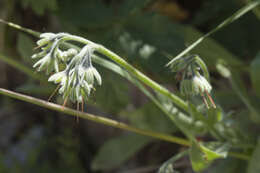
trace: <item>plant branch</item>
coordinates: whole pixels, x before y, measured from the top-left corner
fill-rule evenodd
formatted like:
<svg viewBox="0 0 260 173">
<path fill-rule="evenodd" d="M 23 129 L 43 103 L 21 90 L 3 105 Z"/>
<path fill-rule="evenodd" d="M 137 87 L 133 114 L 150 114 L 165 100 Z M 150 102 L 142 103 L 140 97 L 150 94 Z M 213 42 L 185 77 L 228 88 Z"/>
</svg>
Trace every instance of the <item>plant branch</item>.
<svg viewBox="0 0 260 173">
<path fill-rule="evenodd" d="M 117 128 L 129 131 L 154 138 L 169 142 L 174 143 L 185 146 L 190 146 L 191 144 L 188 140 L 174 136 L 169 135 L 141 129 L 130 126 L 124 123 L 113 120 L 108 118 L 102 117 L 87 113 L 81 112 L 68 108 L 52 103 L 39 99 L 29 96 L 21 94 L 1 88 L 0 89 L 0 94 L 19 100 L 33 104 L 52 110 L 64 113 L 68 115 L 81 117 L 81 118 L 89 120 L 98 123 Z M 229 152 L 229 156 L 240 159 L 245 160 L 249 160 L 251 156 L 245 155 L 247 154 L 233 152 Z"/>
<path fill-rule="evenodd" d="M 1 88 L 0 89 L 0 94 L 8 96 L 13 98 L 37 105 L 48 109 L 64 113 L 72 116 L 76 116 L 98 123 L 117 128 L 122 129 L 133 132 L 143 135 L 152 137 L 169 142 L 176 143 L 181 145 L 188 146 L 190 145 L 189 141 L 185 139 L 173 136 L 168 135 L 147 130 L 143 130 L 138 128 L 133 127 L 121 122 L 107 118 L 94 115 L 78 111 L 65 107 L 46 101 L 29 96 L 18 93 Z"/>
<path fill-rule="evenodd" d="M 114 61 L 122 67 L 124 68 L 141 81 L 146 85 L 151 88 L 165 96 L 166 96 L 172 100 L 174 104 L 186 112 L 188 112 L 188 104 L 180 98 L 169 91 L 165 88 L 160 85 L 148 77 L 138 70 L 128 63 L 123 59 L 116 54 L 102 46 L 100 46 L 98 50 L 99 52 L 103 54 L 109 58 Z"/>
<path fill-rule="evenodd" d="M 11 22 L 8 22 L 2 19 L 0 19 L 0 23 L 6 24 L 7 25 L 11 27 L 22 31 L 26 33 L 28 33 L 36 37 L 40 37 L 38 36 L 42 33 L 26 28 L 25 28 Z"/>
</svg>

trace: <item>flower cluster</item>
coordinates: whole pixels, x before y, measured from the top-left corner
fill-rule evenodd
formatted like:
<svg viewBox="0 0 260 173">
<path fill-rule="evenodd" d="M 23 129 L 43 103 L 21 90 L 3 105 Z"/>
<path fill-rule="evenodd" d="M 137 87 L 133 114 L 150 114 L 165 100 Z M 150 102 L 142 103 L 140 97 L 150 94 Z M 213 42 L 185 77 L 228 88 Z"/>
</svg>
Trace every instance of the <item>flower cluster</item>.
<svg viewBox="0 0 260 173">
<path fill-rule="evenodd" d="M 209 81 L 209 74 L 207 68 L 205 64 L 198 55 L 190 55 L 192 56 L 188 56 L 177 59 L 171 64 L 172 71 L 177 73 L 177 77 L 180 81 L 180 91 L 182 95 L 190 97 L 190 96 L 201 95 L 203 99 L 204 104 L 209 108 L 211 106 L 216 109 L 216 106 L 210 94 L 212 87 L 208 81 Z"/>
<path fill-rule="evenodd" d="M 39 60 L 35 63 L 33 67 L 37 67 L 38 71 L 42 71 L 45 70 L 47 74 L 54 72 L 48 79 L 49 82 L 53 82 L 60 85 L 59 93 L 62 94 L 64 99 L 66 100 L 68 99 L 73 102 L 83 103 L 84 99 L 90 95 L 92 89 L 94 89 L 94 83 L 96 80 L 98 85 L 102 85 L 102 80 L 100 75 L 98 71 L 93 67 L 91 59 L 95 50 L 95 46 L 91 44 L 86 45 L 79 51 L 73 48 L 65 49 L 64 46 L 65 41 L 69 41 L 72 36 L 68 34 L 63 33 L 57 34 L 49 33 L 45 33 L 40 35 L 40 40 L 36 43 L 41 48 L 41 52 L 37 53 L 32 56 L 33 59 L 39 58 Z M 61 65 L 66 66 L 61 71 L 59 67 Z"/>
</svg>

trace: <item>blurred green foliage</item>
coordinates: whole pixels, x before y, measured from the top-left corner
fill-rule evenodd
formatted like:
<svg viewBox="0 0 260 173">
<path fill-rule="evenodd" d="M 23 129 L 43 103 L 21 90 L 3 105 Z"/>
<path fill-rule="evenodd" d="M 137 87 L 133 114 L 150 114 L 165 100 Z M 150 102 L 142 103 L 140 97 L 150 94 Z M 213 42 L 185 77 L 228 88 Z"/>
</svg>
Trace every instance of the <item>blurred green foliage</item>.
<svg viewBox="0 0 260 173">
<path fill-rule="evenodd" d="M 5 0 L 0 2 L 0 18 L 8 20 L 41 32 L 67 32 L 82 36 L 105 46 L 118 54 L 138 69 L 154 80 L 166 86 L 177 94 L 178 83 L 173 74 L 164 66 L 169 60 L 164 54 L 176 55 L 205 33 L 212 29 L 247 2 L 236 0 L 201 0 L 196 2 L 171 0 L 85 0 Z M 1 153 L 0 162 L 0 172 L 122 172 L 144 166 L 157 165 L 156 170 L 162 162 L 180 151 L 183 147 L 163 144 L 146 137 L 126 133 L 122 134 L 109 128 L 82 121 L 77 125 L 72 118 L 49 116 L 56 113 L 45 110 L 41 110 L 25 103 L 14 101 L 1 97 L 0 103 L 3 108 L 0 112 L 3 121 L 14 121 L 9 117 L 16 117 L 17 124 L 12 126 L 0 122 L 0 128 L 13 133 L 3 133 L 0 142 Z M 217 112 L 205 112 L 200 99 L 196 98 L 191 100 L 199 106 L 194 109 L 204 111 L 209 129 L 213 127 L 220 131 L 220 137 L 237 144 L 235 151 L 244 152 L 252 156 L 251 161 L 247 162 L 229 158 L 219 160 L 210 166 L 206 164 L 200 165 L 205 159 L 205 155 L 198 146 L 193 144 L 190 151 L 193 169 L 198 170 L 209 166 L 208 171 L 212 172 L 247 173 L 259 173 L 259 165 L 257 161 L 260 156 L 259 149 L 259 105 L 260 96 L 259 85 L 259 62 L 260 24 L 259 19 L 254 13 L 250 13 L 235 22 L 204 41 L 191 51 L 201 56 L 208 66 L 211 73 L 211 82 L 213 86 L 213 98 L 222 109 Z M 85 107 L 86 111 L 113 117 L 121 121 L 125 121 L 137 127 L 171 134 L 182 135 L 161 110 L 129 82 L 110 71 L 98 66 L 104 81 L 102 87 L 98 87 L 96 91 Z M 30 56 L 32 55 L 35 41 L 31 36 L 0 25 L 0 53 L 30 68 L 32 63 Z M 0 84 L 7 88 L 47 99 L 54 89 L 52 85 L 38 82 L 20 72 L 18 68 L 10 67 L 1 62 L 0 77 Z M 191 169 L 191 165 L 186 158 L 179 160 L 187 164 L 176 169 L 186 172 Z M 219 72 L 219 65 L 224 66 L 232 75 L 227 77 Z M 201 133 L 202 139 L 206 142 L 212 139 L 212 134 Z M 176 8 L 165 10 L 158 3 L 164 3 Z M 200 117 L 195 115 L 191 119 L 197 122 L 205 121 Z M 179 19 L 167 17 L 178 15 L 187 16 Z M 52 101 L 62 103 L 61 99 L 58 95 Z M 38 134 L 32 139 L 27 137 L 34 133 Z M 17 119 L 21 115 L 25 120 Z M 67 106 L 76 107 L 72 103 Z M 11 158 L 13 152 L 17 154 Z"/>
</svg>

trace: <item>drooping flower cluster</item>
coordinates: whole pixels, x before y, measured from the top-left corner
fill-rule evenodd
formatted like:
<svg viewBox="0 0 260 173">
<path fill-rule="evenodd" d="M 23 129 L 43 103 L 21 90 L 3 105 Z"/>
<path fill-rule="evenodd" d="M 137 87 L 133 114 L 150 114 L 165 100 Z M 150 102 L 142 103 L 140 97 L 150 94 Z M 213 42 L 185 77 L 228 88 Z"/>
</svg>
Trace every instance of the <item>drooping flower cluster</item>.
<svg viewBox="0 0 260 173">
<path fill-rule="evenodd" d="M 193 96 L 197 95 L 201 95 L 203 99 L 204 104 L 209 108 L 211 105 L 213 108 L 217 108 L 210 94 L 212 87 L 209 82 L 209 74 L 207 68 L 205 64 L 198 55 L 190 55 L 192 56 L 188 56 L 177 59 L 172 62 L 171 67 L 172 71 L 177 73 L 177 77 L 180 81 L 180 91 L 182 95 L 190 97 Z"/>
<path fill-rule="evenodd" d="M 47 74 L 55 71 L 55 73 L 49 77 L 48 81 L 53 82 L 60 85 L 59 93 L 63 95 L 63 97 L 66 101 L 68 99 L 73 102 L 83 103 L 84 99 L 86 99 L 90 94 L 92 89 L 94 89 L 94 81 L 97 81 L 98 86 L 102 84 L 102 80 L 100 74 L 92 64 L 91 58 L 92 58 L 95 48 L 95 46 L 91 44 L 86 45 L 78 52 L 75 48 L 65 49 L 63 45 L 71 36 L 67 34 L 63 33 L 59 34 L 48 33 L 40 34 L 40 39 L 37 43 L 40 48 L 41 48 L 41 52 L 37 53 L 32 56 L 33 59 L 40 58 L 34 65 L 33 67 L 37 67 L 38 71 L 42 71 L 45 70 Z M 60 71 L 59 65 L 65 65 L 64 70 Z"/>
</svg>

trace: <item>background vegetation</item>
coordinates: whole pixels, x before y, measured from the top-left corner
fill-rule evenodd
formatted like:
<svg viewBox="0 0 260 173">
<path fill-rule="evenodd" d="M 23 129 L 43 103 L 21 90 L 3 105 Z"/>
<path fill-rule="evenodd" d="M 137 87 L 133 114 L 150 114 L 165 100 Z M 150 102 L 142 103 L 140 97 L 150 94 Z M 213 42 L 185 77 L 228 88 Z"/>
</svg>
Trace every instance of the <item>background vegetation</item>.
<svg viewBox="0 0 260 173">
<path fill-rule="evenodd" d="M 119 55 L 136 68 L 180 97 L 178 86 L 178 82 L 175 77 L 165 65 L 170 59 L 166 55 L 176 56 L 199 37 L 208 32 L 249 2 L 244 0 L 201 0 L 197 1 L 177 0 L 82 0 L 75 1 L 67 0 L 1 0 L 0 5 L 0 18 L 40 32 L 66 32 L 84 37 L 88 39 L 101 44 Z M 121 172 L 126 173 L 149 172 L 156 172 L 163 163 L 171 157 L 186 149 L 187 147 L 124 131 L 98 124 L 82 119 L 77 124 L 75 118 L 6 97 L 1 96 L 0 103 L 1 107 L 0 112 L 0 171 L 5 172 Z M 203 172 L 242 173 L 259 173 L 260 146 L 258 142 L 260 117 L 259 110 L 260 88 L 259 74 L 260 56 L 259 50 L 260 40 L 260 33 L 259 11 L 256 7 L 253 11 L 207 38 L 190 52 L 198 54 L 206 63 L 211 74 L 211 83 L 213 87 L 213 97 L 221 113 L 221 120 L 215 119 L 208 119 L 206 125 L 224 128 L 220 136 L 231 142 L 239 145 L 233 147 L 233 152 L 242 153 L 247 157 L 238 158 L 229 157 L 215 161 Z M 103 85 L 97 89 L 85 106 L 86 112 L 117 120 L 141 129 L 170 134 L 184 138 L 183 134 L 156 105 L 135 86 L 124 78 L 100 66 L 96 65 L 103 78 Z M 33 72 L 31 56 L 37 39 L 30 34 L 18 31 L 1 23 L 0 28 L 0 87 L 4 88 L 47 100 L 55 88 L 42 74 Z M 174 169 L 184 173 L 192 172 L 191 165 L 189 158 L 185 156 L 174 163 Z M 198 132 L 191 125 L 190 129 L 199 141 L 211 141 L 217 137 L 209 130 L 205 132 Z M 200 97 L 196 97 L 191 100 L 201 111 L 205 111 Z M 63 103 L 62 97 L 56 96 L 51 101 L 59 104 Z M 76 105 L 68 104 L 69 107 L 76 108 Z"/>
</svg>

